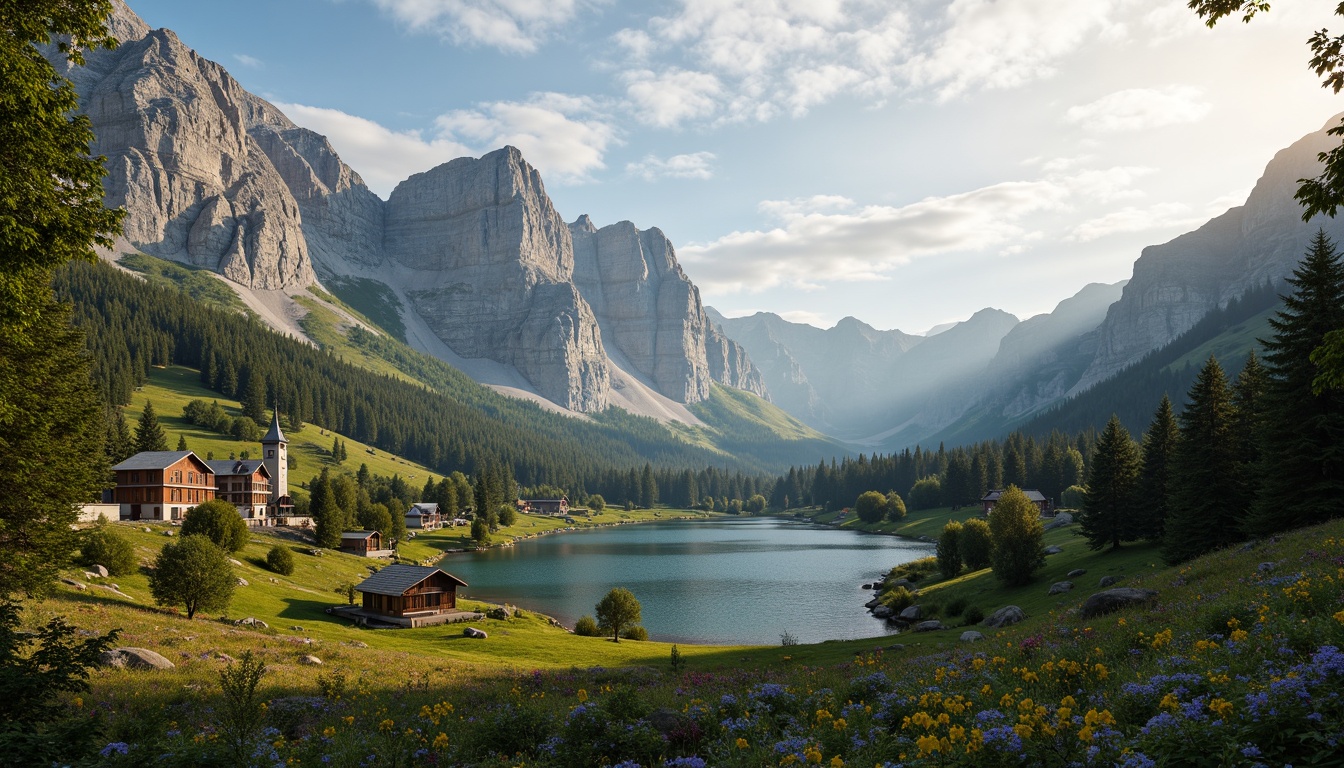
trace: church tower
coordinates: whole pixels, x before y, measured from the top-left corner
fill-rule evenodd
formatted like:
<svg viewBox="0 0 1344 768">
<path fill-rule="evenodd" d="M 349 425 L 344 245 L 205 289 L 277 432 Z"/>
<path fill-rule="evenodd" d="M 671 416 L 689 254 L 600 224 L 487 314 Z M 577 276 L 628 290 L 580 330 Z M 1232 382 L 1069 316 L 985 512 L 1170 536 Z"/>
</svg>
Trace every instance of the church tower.
<svg viewBox="0 0 1344 768">
<path fill-rule="evenodd" d="M 283 497 L 288 497 L 288 479 L 287 440 L 281 429 L 277 412 L 273 412 L 273 419 L 269 430 L 261 440 L 263 451 L 263 462 L 271 477 L 272 486 L 271 495 L 271 505 L 277 505 Z"/>
</svg>

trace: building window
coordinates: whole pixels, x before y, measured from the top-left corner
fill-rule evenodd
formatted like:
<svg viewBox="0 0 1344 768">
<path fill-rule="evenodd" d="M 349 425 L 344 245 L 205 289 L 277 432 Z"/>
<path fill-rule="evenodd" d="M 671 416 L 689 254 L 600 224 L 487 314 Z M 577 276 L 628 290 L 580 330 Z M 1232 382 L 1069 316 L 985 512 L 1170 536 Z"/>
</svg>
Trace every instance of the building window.
<svg viewBox="0 0 1344 768">
<path fill-rule="evenodd" d="M 268 449 L 267 454 L 267 458 L 274 458 L 276 452 L 272 449 Z"/>
</svg>

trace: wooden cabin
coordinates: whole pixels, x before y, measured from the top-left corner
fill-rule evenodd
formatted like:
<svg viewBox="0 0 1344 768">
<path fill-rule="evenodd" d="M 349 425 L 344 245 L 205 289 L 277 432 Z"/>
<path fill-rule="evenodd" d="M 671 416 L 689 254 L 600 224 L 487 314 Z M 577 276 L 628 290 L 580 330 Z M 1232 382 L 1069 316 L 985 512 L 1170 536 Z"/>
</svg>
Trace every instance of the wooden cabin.
<svg viewBox="0 0 1344 768">
<path fill-rule="evenodd" d="M 410 617 L 444 613 L 456 610 L 456 588 L 467 586 L 466 582 L 436 567 L 393 564 L 383 568 L 355 587 L 362 595 L 362 607 L 364 612 L 397 620 Z"/>
<path fill-rule="evenodd" d="M 535 514 L 558 516 L 563 516 L 569 514 L 570 509 L 567 497 L 555 499 L 520 500 L 519 506 L 523 511 Z"/>
<path fill-rule="evenodd" d="M 190 451 L 157 451 L 138 453 L 113 467 L 116 485 L 111 500 L 119 505 L 119 517 L 124 520 L 180 520 L 188 510 L 201 503 L 215 498 L 216 490 L 214 475 L 208 464 Z"/>
<path fill-rule="evenodd" d="M 1030 501 L 1036 505 L 1040 512 L 1041 517 L 1053 517 L 1055 513 L 1051 501 L 1037 490 L 1033 489 L 1023 489 L 1023 492 Z M 989 515 L 1003 493 L 1004 489 L 990 490 L 981 500 L 985 516 Z"/>
<path fill-rule="evenodd" d="M 375 531 L 349 531 L 341 533 L 340 551 L 367 557 L 379 556 L 384 552 L 381 532 Z"/>
<path fill-rule="evenodd" d="M 441 528 L 443 524 L 438 503 L 421 502 L 412 505 L 405 514 L 405 521 L 407 529 L 426 530 L 435 530 Z"/>
</svg>

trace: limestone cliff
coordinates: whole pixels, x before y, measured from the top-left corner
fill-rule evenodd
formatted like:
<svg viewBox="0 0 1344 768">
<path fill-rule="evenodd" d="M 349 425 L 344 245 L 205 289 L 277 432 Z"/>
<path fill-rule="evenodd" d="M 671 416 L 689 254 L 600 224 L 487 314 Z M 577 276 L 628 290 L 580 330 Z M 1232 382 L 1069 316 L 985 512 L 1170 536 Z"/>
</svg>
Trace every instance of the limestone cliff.
<svg viewBox="0 0 1344 768">
<path fill-rule="evenodd" d="M 629 362 L 660 392 L 681 403 L 697 403 L 708 398 L 712 381 L 765 396 L 764 384 L 742 348 L 724 336 L 707 320 L 698 291 L 679 266 L 672 243 L 657 228 L 640 231 L 628 220 L 597 229 L 586 214 L 569 225 L 574 253 L 573 282 L 594 310 L 606 344 L 618 348 Z"/>
</svg>

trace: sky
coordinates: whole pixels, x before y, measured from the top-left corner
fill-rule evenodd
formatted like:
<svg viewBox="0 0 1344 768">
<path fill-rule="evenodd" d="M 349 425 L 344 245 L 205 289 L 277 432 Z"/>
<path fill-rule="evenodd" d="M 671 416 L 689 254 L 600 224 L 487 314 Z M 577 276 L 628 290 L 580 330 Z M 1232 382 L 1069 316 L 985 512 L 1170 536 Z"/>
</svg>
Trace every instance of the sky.
<svg viewBox="0 0 1344 768">
<path fill-rule="evenodd" d="M 511 143 L 541 172 L 549 195 L 567 222 L 587 213 L 599 227 L 625 220 L 665 232 L 706 304 L 731 317 L 765 311 L 825 328 L 851 314 L 878 328 L 918 333 L 992 306 L 1023 318 L 1049 310 L 1088 283 L 1126 280 L 1143 247 L 1167 241 L 1242 202 L 1275 152 L 1327 123 L 1344 105 L 1307 68 L 1311 31 L 1344 24 L 1324 2 L 1282 1 L 1244 25 L 1237 17 L 1208 30 L 1182 0 L 306 0 L 232 0 L 228 3 L 128 0 L 152 27 L 167 27 L 297 122 L 328 137 L 342 158 L 385 200 L 401 179 L 459 156 L 477 156 Z"/>
</svg>

